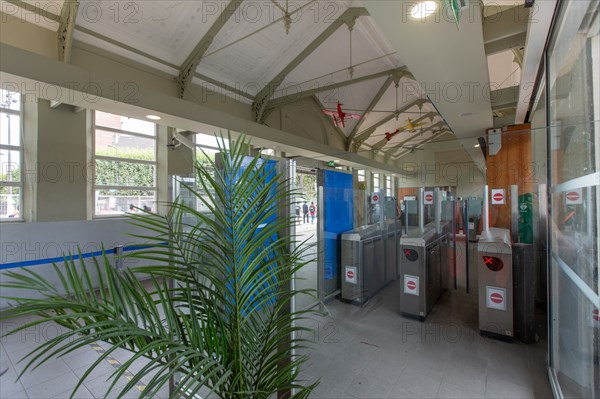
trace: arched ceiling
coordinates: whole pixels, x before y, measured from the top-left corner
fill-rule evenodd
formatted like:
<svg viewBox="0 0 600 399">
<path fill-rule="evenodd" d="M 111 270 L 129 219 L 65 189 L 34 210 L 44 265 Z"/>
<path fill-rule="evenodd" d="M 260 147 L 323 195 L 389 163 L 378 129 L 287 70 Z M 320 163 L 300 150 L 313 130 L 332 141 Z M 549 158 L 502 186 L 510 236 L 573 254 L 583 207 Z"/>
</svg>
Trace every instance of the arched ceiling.
<svg viewBox="0 0 600 399">
<path fill-rule="evenodd" d="M 271 111 L 283 106 L 293 107 L 298 98 L 315 98 L 315 108 L 335 109 L 340 102 L 344 111 L 361 115 L 361 120 L 348 119 L 345 127 L 337 129 L 345 137 L 347 150 L 383 155 L 393 160 L 445 134 L 473 134 L 473 130 L 492 127 L 491 104 L 478 104 L 478 122 L 471 127 L 456 118 L 460 105 L 452 106 L 431 98 L 421 91 L 422 75 L 430 81 L 432 71 L 443 71 L 442 78 L 453 79 L 460 71 L 439 65 L 427 65 L 427 59 L 441 62 L 429 46 L 436 40 L 434 33 L 429 34 L 422 23 L 403 23 L 398 16 L 386 19 L 402 2 L 379 2 L 302 0 L 291 2 L 284 0 L 226 0 L 103 2 L 92 0 L 53 2 L 57 10 L 46 10 L 56 18 L 44 28 L 66 32 L 76 41 L 101 48 L 107 51 L 168 73 L 179 83 L 180 97 L 185 98 L 190 83 L 215 86 L 252 107 L 257 122 L 262 122 Z M 463 30 L 479 34 L 471 40 L 484 49 L 480 19 L 474 18 L 476 26 L 466 25 Z M 33 0 L 11 0 L 11 4 L 24 8 L 41 7 Z M 440 53 L 450 54 L 457 45 L 439 37 L 436 44 L 447 48 Z M 431 27 L 430 32 L 449 32 L 448 24 Z M 74 25 L 68 23 L 68 8 L 76 10 Z M 477 70 L 476 78 L 485 81 L 487 71 Z M 454 63 L 460 69 L 469 63 L 464 59 Z M 439 110 L 448 110 L 448 115 L 440 115 Z M 409 119 L 419 127 L 408 126 Z"/>
</svg>

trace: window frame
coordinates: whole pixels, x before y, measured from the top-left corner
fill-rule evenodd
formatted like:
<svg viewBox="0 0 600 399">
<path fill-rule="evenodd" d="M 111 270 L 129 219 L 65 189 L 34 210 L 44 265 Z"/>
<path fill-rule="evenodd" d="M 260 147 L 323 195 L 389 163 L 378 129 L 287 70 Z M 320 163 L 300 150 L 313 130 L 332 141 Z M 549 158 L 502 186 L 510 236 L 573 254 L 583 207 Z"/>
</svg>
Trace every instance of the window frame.
<svg viewBox="0 0 600 399">
<path fill-rule="evenodd" d="M 392 176 L 388 175 L 386 175 L 385 178 L 385 188 L 386 196 L 390 197 L 394 196 L 392 194 L 393 189 L 392 184 L 393 184 L 392 180 Z"/>
<path fill-rule="evenodd" d="M 366 170 L 362 169 L 358 169 L 357 172 L 357 181 L 360 183 L 365 183 L 366 181 Z"/>
<path fill-rule="evenodd" d="M 92 120 L 92 162 L 93 166 L 92 193 L 92 218 L 122 218 L 127 212 L 116 214 L 97 214 L 97 190 L 135 190 L 154 191 L 154 203 L 157 203 L 158 195 L 158 124 L 151 122 L 154 126 L 154 130 L 152 135 L 120 129 L 98 125 L 96 122 L 96 111 L 107 113 L 109 112 L 97 110 L 92 110 L 91 116 Z M 152 161 L 122 157 L 106 156 L 96 154 L 96 136 L 97 130 L 106 131 L 155 141 L 154 142 L 154 160 Z M 125 162 L 143 165 L 150 165 L 154 166 L 154 183 L 153 187 L 139 186 L 101 185 L 97 184 L 96 168 L 98 160 L 113 162 Z M 119 114 L 111 114 L 117 116 L 129 118 L 128 116 Z"/>
<path fill-rule="evenodd" d="M 372 172 L 373 191 L 374 192 L 380 192 L 382 187 L 381 186 L 381 174 L 379 173 L 374 172 L 373 174 Z"/>
<path fill-rule="evenodd" d="M 20 208 L 18 217 L 0 217 L 0 223 L 15 222 L 22 222 L 25 220 L 24 215 L 25 214 L 24 209 L 25 202 L 24 187 L 25 189 L 23 168 L 24 164 L 24 153 L 23 120 L 23 102 L 24 96 L 20 93 L 6 90 L 4 91 L 13 93 L 19 97 L 19 103 L 20 105 L 18 110 L 8 108 L 0 107 L 0 117 L 9 116 L 18 116 L 19 120 L 19 124 L 18 128 L 20 139 L 20 144 L 18 145 L 0 144 L 0 150 L 13 151 L 17 151 L 19 155 L 18 163 L 19 167 L 19 181 L 0 181 L 0 187 L 15 187 L 19 188 L 19 202 Z M 4 169 L 0 164 L 0 172 Z M 10 130 L 8 133 L 10 138 Z"/>
</svg>

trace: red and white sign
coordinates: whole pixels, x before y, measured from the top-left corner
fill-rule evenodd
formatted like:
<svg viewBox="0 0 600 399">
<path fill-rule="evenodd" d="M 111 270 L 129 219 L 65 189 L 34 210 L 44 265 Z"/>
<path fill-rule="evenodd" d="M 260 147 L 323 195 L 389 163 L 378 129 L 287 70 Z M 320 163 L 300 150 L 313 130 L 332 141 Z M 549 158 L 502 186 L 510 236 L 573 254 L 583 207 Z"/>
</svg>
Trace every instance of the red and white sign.
<svg viewBox="0 0 600 399">
<path fill-rule="evenodd" d="M 496 287 L 486 286 L 486 305 L 488 308 L 506 311 L 506 289 Z"/>
<path fill-rule="evenodd" d="M 424 203 L 425 205 L 429 205 L 433 204 L 433 198 L 434 200 L 433 192 L 431 191 L 425 191 L 424 194 Z"/>
<path fill-rule="evenodd" d="M 576 205 L 581 204 L 583 203 L 582 196 L 582 189 L 580 188 L 568 191 L 565 196 L 567 205 Z"/>
<path fill-rule="evenodd" d="M 404 278 L 404 293 L 407 294 L 412 295 L 419 296 L 419 278 L 418 276 L 406 275 L 405 273 Z"/>
<path fill-rule="evenodd" d="M 379 204 L 380 198 L 380 197 L 379 193 L 372 193 L 371 198 L 371 204 Z"/>
<path fill-rule="evenodd" d="M 345 282 L 353 284 L 357 284 L 357 278 L 356 267 L 352 266 L 346 266 L 345 269 Z"/>
<path fill-rule="evenodd" d="M 506 203 L 505 190 L 503 189 L 492 189 L 491 192 L 491 204 L 495 204 L 502 205 Z"/>
</svg>

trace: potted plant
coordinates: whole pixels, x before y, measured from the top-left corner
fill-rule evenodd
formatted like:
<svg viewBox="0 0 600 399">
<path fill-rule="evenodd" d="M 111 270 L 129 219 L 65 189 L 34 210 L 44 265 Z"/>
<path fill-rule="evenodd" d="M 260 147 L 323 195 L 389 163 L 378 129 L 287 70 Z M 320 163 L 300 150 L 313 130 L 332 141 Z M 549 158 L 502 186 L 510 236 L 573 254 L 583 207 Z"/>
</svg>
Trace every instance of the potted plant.
<svg viewBox="0 0 600 399">
<path fill-rule="evenodd" d="M 292 239 L 285 233 L 294 221 L 293 215 L 281 212 L 281 204 L 288 203 L 295 194 L 287 181 L 259 156 L 252 158 L 244 156 L 250 142 L 242 136 L 227 151 L 221 138 L 221 161 L 218 166 L 213 162 L 195 165 L 199 190 L 188 185 L 190 192 L 211 212 L 202 213 L 179 201 L 171 203 L 166 217 L 149 211 L 129 215 L 132 223 L 148 232 L 137 236 L 149 245 L 131 255 L 149 265 L 117 270 L 106 255 L 87 263 L 66 257 L 63 265 L 54 265 L 54 272 L 61 284 L 57 288 L 38 273 L 25 269 L 21 273 L 7 272 L 8 281 L 0 286 L 21 289 L 23 296 L 8 298 L 17 305 L 3 314 L 2 319 L 34 314 L 40 317 L 10 333 L 51 321 L 67 328 L 68 332 L 48 341 L 27 355 L 25 371 L 99 340 L 111 345 L 89 368 L 72 392 L 77 390 L 91 371 L 119 348 L 131 351 L 131 359 L 119 366 L 111 377 L 113 386 L 135 360 L 143 358 L 148 362 L 117 394 L 121 396 L 140 383 L 142 376 L 153 374 L 139 397 L 155 397 L 160 389 L 172 382 L 171 397 L 189 397 L 203 390 L 221 398 L 232 398 L 307 397 L 316 384 L 303 385 L 297 382 L 299 367 L 307 359 L 293 356 L 293 351 L 306 343 L 296 334 L 305 329 L 295 324 L 310 311 L 290 311 L 294 296 L 308 292 L 289 290 L 292 276 L 303 264 L 301 249 L 290 249 Z M 43 299 L 33 299 L 26 294 L 32 291 L 42 293 Z"/>
</svg>

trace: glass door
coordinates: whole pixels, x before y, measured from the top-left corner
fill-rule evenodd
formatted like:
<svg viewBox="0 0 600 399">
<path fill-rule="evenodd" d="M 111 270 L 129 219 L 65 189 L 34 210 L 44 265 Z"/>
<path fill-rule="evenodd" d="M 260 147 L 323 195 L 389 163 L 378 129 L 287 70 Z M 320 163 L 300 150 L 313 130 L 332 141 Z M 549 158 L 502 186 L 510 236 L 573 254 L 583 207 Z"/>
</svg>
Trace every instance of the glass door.
<svg viewBox="0 0 600 399">
<path fill-rule="evenodd" d="M 599 252 L 598 234 L 600 199 L 599 193 L 600 173 L 600 41 L 599 1 L 572 1 L 560 3 L 546 59 L 547 73 L 548 146 L 550 187 L 549 191 L 550 297 L 550 377 L 557 397 L 600 397 L 600 318 L 598 312 L 600 307 L 598 274 Z"/>
</svg>

